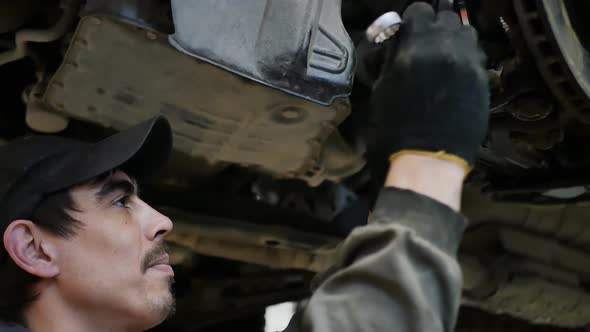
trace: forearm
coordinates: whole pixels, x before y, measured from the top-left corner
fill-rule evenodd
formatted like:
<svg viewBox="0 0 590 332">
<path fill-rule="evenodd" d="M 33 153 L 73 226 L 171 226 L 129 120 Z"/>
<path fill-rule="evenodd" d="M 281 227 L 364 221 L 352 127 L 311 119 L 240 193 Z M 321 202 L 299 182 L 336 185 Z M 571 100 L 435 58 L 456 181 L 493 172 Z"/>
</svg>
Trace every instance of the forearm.
<svg viewBox="0 0 590 332">
<path fill-rule="evenodd" d="M 305 309 L 297 314 L 287 331 L 352 331 L 373 331 L 378 332 L 393 329 L 404 332 L 433 331 L 452 331 L 460 304 L 461 274 L 456 255 L 465 224 L 464 218 L 456 212 L 459 208 L 463 180 L 465 176 L 465 168 L 452 162 L 432 157 L 408 154 L 396 158 L 391 164 L 388 177 L 374 209 L 369 225 L 355 230 L 344 243 L 334 272 L 326 278 L 310 300 Z"/>
<path fill-rule="evenodd" d="M 410 190 L 426 196 L 438 201 L 450 207 L 456 211 L 460 209 L 461 194 L 463 181 L 465 177 L 465 172 L 464 168 L 453 162 L 433 157 L 409 154 L 400 156 L 392 161 L 387 178 L 385 183 L 385 187 L 393 187 Z"/>
</svg>

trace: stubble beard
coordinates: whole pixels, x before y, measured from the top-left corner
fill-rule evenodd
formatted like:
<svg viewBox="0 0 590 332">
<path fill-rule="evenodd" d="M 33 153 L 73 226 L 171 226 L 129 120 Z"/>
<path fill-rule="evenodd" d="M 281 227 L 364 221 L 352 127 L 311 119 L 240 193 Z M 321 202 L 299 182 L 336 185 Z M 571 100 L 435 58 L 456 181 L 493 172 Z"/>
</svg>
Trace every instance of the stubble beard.
<svg viewBox="0 0 590 332">
<path fill-rule="evenodd" d="M 173 289 L 173 285 L 175 281 L 174 276 L 170 276 L 168 280 L 169 286 L 169 300 L 162 310 L 162 315 L 164 320 L 172 316 L 176 313 L 176 302 L 175 295 Z"/>
<path fill-rule="evenodd" d="M 154 303 L 153 311 L 158 313 L 162 320 L 162 321 L 170 317 L 175 314 L 176 310 L 176 302 L 174 294 L 173 285 L 175 281 L 174 276 L 170 276 L 167 281 L 168 283 L 168 294 L 164 295 L 167 299 L 162 299 L 162 303 Z M 163 255 L 167 253 L 168 248 L 163 242 L 145 255 L 141 265 L 141 269 L 142 273 L 146 273 L 150 263 L 152 261 L 158 257 Z M 151 292 L 148 288 L 147 292 Z"/>
<path fill-rule="evenodd" d="M 160 294 L 158 298 L 153 298 L 150 300 L 148 299 L 150 306 L 149 310 L 151 313 L 151 317 L 156 318 L 154 327 L 160 324 L 175 314 L 176 310 L 176 303 L 175 298 L 172 287 L 174 283 L 174 277 L 172 276 L 168 278 L 169 288 L 166 294 Z"/>
</svg>

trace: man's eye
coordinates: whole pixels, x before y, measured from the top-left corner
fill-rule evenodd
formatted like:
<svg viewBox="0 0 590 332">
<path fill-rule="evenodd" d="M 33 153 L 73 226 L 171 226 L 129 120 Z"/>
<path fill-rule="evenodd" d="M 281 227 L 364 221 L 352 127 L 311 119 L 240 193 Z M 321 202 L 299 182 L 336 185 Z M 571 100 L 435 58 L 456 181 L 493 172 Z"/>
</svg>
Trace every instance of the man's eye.
<svg viewBox="0 0 590 332">
<path fill-rule="evenodd" d="M 113 201 L 113 205 L 126 208 L 130 207 L 128 205 L 130 198 L 129 196 L 124 196 L 122 197 L 114 202 Z"/>
</svg>

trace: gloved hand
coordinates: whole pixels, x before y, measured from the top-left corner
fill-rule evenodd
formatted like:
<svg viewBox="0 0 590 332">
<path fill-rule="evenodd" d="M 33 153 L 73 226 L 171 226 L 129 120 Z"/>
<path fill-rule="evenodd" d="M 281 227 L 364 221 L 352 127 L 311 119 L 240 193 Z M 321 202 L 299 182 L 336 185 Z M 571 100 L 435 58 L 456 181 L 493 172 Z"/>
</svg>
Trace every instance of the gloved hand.
<svg viewBox="0 0 590 332">
<path fill-rule="evenodd" d="M 462 25 L 457 15 L 447 10 L 436 14 L 431 6 L 421 1 L 409 6 L 403 16 L 403 24 L 394 42 L 393 38 L 385 42 L 386 52 L 380 78 L 375 83 L 371 101 L 375 133 L 374 142 L 368 146 L 373 154 L 385 159 L 389 154 L 391 161 L 400 155 L 409 153 L 432 156 L 453 161 L 469 170 L 475 161 L 478 149 L 485 136 L 488 123 L 489 92 L 487 75 L 483 66 L 485 56 L 478 46 L 476 30 Z"/>
</svg>

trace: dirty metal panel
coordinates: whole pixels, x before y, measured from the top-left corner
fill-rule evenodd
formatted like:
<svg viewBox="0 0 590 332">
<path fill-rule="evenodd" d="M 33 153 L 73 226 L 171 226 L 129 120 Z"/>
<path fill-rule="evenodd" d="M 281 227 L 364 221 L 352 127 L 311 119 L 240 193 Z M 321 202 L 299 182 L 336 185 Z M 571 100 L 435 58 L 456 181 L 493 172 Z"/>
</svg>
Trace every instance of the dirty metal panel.
<svg viewBox="0 0 590 332">
<path fill-rule="evenodd" d="M 494 294 L 483 301 L 463 299 L 463 304 L 477 307 L 493 313 L 507 314 L 538 324 L 548 324 L 570 328 L 587 326 L 590 321 L 590 294 L 579 288 L 570 288 L 548 281 L 532 277 L 514 277 L 505 283 L 501 284 Z"/>
<path fill-rule="evenodd" d="M 348 115 L 350 107 L 347 99 L 337 99 L 329 108 L 242 78 L 229 72 L 181 53 L 168 44 L 167 36 L 100 16 L 82 17 L 65 57 L 64 62 L 50 82 L 45 95 L 45 102 L 56 111 L 75 118 L 121 129 L 161 113 L 171 120 L 175 138 L 175 149 L 192 156 L 204 157 L 211 163 L 228 162 L 256 168 L 279 176 L 300 178 L 316 184 L 323 179 L 321 160 L 322 146 L 339 123 Z"/>
</svg>

